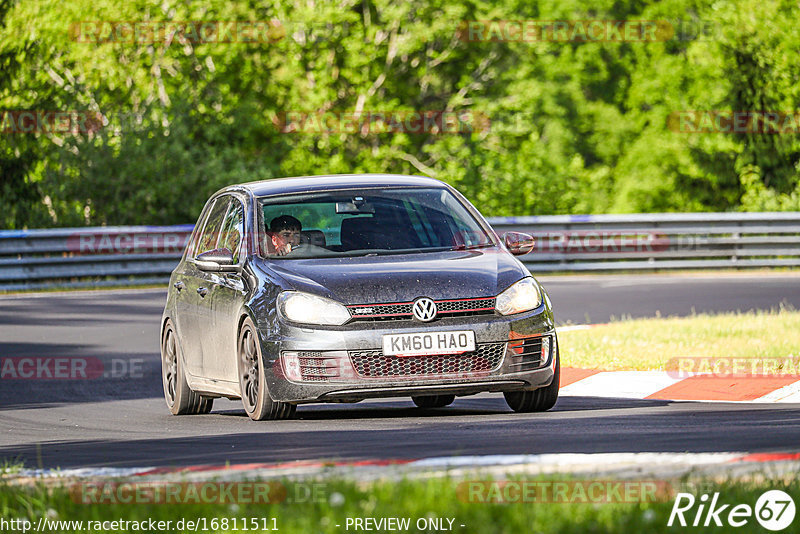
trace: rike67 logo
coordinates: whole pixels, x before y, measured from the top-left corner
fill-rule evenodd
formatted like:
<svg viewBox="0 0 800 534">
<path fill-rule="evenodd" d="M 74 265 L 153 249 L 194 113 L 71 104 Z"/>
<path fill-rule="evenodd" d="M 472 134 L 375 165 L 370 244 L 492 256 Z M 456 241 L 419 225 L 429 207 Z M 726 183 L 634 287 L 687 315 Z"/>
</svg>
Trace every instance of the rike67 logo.
<svg viewBox="0 0 800 534">
<path fill-rule="evenodd" d="M 746 524 L 754 517 L 759 524 L 764 528 L 771 531 L 782 531 L 792 524 L 796 513 L 795 504 L 791 496 L 781 490 L 769 490 L 762 494 L 757 500 L 754 508 L 747 504 L 722 504 L 719 499 L 720 495 L 717 491 L 710 497 L 705 493 L 697 500 L 694 495 L 687 493 L 678 493 L 668 520 L 667 526 L 679 525 L 684 527 L 689 526 L 697 527 L 722 526 L 740 527 Z"/>
</svg>

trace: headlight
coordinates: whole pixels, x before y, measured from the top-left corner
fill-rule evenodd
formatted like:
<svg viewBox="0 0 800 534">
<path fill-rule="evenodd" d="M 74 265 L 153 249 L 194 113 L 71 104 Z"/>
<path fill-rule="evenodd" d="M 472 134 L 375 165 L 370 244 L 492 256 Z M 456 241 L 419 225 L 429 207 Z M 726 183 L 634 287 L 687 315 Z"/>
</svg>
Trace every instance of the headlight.
<svg viewBox="0 0 800 534">
<path fill-rule="evenodd" d="M 280 311 L 289 320 L 300 323 L 324 325 L 342 325 L 351 319 L 351 315 L 346 307 L 339 303 L 330 299 L 306 293 L 295 291 L 284 291 L 279 295 L 277 300 Z"/>
<path fill-rule="evenodd" d="M 531 310 L 536 308 L 542 304 L 542 296 L 537 283 L 536 283 L 533 278 L 525 278 L 514 284 L 503 292 L 497 297 L 495 309 L 502 315 L 509 315 Z"/>
</svg>

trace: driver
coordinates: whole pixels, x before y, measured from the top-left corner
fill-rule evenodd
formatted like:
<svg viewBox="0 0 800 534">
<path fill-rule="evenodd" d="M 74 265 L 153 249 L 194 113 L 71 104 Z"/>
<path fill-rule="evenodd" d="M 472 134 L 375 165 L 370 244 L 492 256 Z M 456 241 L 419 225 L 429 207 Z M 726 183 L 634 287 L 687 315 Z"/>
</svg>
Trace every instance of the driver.
<svg viewBox="0 0 800 534">
<path fill-rule="evenodd" d="M 277 255 L 285 255 L 289 253 L 300 245 L 301 235 L 301 222 L 297 219 L 289 215 L 282 215 L 271 220 L 269 227 L 270 235 L 273 244 Z"/>
</svg>

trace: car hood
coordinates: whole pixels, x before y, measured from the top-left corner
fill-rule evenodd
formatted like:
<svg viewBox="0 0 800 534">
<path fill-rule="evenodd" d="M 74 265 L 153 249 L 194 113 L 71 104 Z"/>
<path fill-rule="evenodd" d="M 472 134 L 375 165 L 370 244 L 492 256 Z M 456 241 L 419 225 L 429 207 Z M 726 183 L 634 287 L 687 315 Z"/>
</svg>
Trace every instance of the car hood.
<svg viewBox="0 0 800 534">
<path fill-rule="evenodd" d="M 363 257 L 329 258 L 263 261 L 263 267 L 282 278 L 286 284 L 285 289 L 304 291 L 331 298 L 345 304 L 359 304 L 408 302 L 425 295 L 436 300 L 494 296 L 530 273 L 516 258 L 504 250 L 490 248 L 469 251 L 452 251 Z"/>
</svg>

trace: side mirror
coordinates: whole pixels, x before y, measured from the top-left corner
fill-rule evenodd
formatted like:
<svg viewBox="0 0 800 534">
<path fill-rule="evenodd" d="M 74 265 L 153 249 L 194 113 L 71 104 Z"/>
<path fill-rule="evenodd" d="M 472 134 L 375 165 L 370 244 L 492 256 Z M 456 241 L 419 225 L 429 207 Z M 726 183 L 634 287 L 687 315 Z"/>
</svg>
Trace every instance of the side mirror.
<svg viewBox="0 0 800 534">
<path fill-rule="evenodd" d="M 226 248 L 222 248 L 205 252 L 197 256 L 196 263 L 199 270 L 210 272 L 239 272 L 238 266 L 234 265 L 234 260 L 232 252 Z"/>
<path fill-rule="evenodd" d="M 535 244 L 535 240 L 531 235 L 523 233 L 510 231 L 504 234 L 504 242 L 509 251 L 514 255 L 523 255 L 532 251 Z"/>
</svg>

